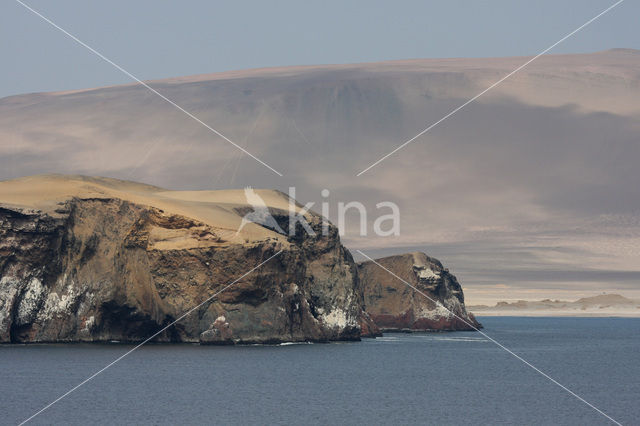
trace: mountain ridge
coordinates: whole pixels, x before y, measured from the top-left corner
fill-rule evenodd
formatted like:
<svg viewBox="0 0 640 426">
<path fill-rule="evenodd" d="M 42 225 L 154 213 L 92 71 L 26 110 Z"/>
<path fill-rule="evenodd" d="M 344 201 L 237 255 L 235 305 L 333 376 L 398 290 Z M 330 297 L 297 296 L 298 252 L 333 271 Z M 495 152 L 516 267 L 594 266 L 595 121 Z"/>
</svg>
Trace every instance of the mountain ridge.
<svg viewBox="0 0 640 426">
<path fill-rule="evenodd" d="M 231 79 L 248 78 L 280 73 L 290 74 L 300 72 L 322 70 L 356 69 L 369 66 L 391 66 L 419 64 L 427 64 L 431 62 L 441 62 L 464 61 L 487 59 L 502 60 L 508 59 L 525 61 L 536 55 L 521 55 L 523 56 L 493 57 L 450 57 L 428 58 L 412 58 L 337 64 L 320 64 L 298 65 L 279 66 L 238 69 L 205 73 L 199 73 L 183 76 L 147 79 L 143 80 L 146 84 L 179 83 L 209 81 L 219 79 Z M 60 95 L 80 93 L 97 90 L 121 87 L 138 86 L 137 82 L 65 90 L 33 92 L 11 95 L 0 98 L 1 101 L 8 98 L 35 95 Z M 570 57 L 586 55 L 627 54 L 640 55 L 640 49 L 626 48 L 612 48 L 588 53 L 553 53 L 544 55 L 548 57 Z"/>
</svg>

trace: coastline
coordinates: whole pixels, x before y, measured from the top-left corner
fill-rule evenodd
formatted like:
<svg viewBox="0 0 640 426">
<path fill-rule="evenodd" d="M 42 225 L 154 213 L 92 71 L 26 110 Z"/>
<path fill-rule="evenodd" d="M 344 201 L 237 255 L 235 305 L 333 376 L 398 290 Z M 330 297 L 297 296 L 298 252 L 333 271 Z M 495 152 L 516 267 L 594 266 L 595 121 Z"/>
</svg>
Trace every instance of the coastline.
<svg viewBox="0 0 640 426">
<path fill-rule="evenodd" d="M 640 318 L 640 310 L 637 312 L 617 312 L 613 311 L 595 312 L 584 312 L 562 311 L 476 311 L 472 313 L 478 318 L 485 317 L 563 317 L 586 318 Z"/>
</svg>

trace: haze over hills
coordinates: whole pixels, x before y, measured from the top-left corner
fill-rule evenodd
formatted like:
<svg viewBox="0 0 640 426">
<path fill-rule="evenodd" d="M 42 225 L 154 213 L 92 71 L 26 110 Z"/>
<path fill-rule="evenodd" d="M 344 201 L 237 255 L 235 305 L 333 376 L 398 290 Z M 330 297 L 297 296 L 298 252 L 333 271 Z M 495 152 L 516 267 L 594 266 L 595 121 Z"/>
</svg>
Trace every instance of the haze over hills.
<svg viewBox="0 0 640 426">
<path fill-rule="evenodd" d="M 539 301 L 531 301 L 519 300 L 515 302 L 499 302 L 494 306 L 480 305 L 470 306 L 467 308 L 472 309 L 480 315 L 505 316 L 585 316 L 589 317 L 606 316 L 617 316 L 640 317 L 640 301 L 627 298 L 617 294 L 602 294 L 595 296 L 581 298 L 573 302 L 547 299 Z"/>
<path fill-rule="evenodd" d="M 344 241 L 350 248 L 363 248 L 376 257 L 404 249 L 425 251 L 445 261 L 458 276 L 471 303 L 492 303 L 503 297 L 575 298 L 604 290 L 639 297 L 640 175 L 640 126 L 640 51 L 616 49 L 590 54 L 544 56 L 361 177 L 354 175 L 526 61 L 528 58 L 424 59 L 366 64 L 259 69 L 152 81 L 150 85 L 284 174 L 281 178 L 138 84 L 53 93 L 36 93 L 0 99 L 0 179 L 46 173 L 105 175 L 175 189 L 223 189 L 249 186 L 283 190 L 295 185 L 297 200 L 321 202 L 320 189 L 329 188 L 332 219 L 339 201 L 361 200 L 368 207 L 370 223 L 375 219 L 377 202 L 390 200 L 400 205 L 402 224 L 400 237 L 360 236 L 355 215 Z"/>
</svg>

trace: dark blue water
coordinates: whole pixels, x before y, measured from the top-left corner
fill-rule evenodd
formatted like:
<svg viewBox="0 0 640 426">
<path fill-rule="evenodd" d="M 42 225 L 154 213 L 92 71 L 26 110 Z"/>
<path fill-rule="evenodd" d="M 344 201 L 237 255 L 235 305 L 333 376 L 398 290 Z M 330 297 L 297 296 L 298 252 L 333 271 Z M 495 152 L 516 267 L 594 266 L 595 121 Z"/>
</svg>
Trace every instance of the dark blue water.
<svg viewBox="0 0 640 426">
<path fill-rule="evenodd" d="M 150 345 L 141 348 L 34 419 L 33 424 L 473 424 L 608 424 L 605 418 L 475 332 L 433 334 L 389 334 L 382 338 L 351 343 L 250 347 L 202 347 L 195 345 Z M 533 318 L 485 317 L 481 319 L 487 333 L 623 424 L 640 424 L 640 319 L 588 318 Z M 130 348 L 122 345 L 0 345 L 0 423 L 17 424 Z"/>
</svg>

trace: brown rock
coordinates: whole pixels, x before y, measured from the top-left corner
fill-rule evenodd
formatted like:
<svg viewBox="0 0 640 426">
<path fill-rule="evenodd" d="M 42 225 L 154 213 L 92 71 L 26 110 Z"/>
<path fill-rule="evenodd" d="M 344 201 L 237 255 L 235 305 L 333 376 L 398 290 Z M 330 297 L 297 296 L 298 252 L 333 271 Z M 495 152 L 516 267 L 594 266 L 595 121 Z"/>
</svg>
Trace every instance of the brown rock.
<svg viewBox="0 0 640 426">
<path fill-rule="evenodd" d="M 359 290 L 362 296 L 364 310 L 382 331 L 438 331 L 473 330 L 481 327 L 473 315 L 466 311 L 462 289 L 456 278 L 445 269 L 439 261 L 420 252 L 416 252 L 377 259 L 378 263 L 415 288 L 411 287 L 371 261 L 363 262 L 358 265 L 359 273 Z"/>
<path fill-rule="evenodd" d="M 242 191 L 209 191 L 181 193 L 111 179 L 57 176 L 44 176 L 0 183 L 0 202 L 6 203 L 0 210 L 0 342 L 142 341 L 282 249 L 281 254 L 238 282 L 156 337 L 159 342 L 200 342 L 210 344 L 248 343 L 273 343 L 291 341 L 358 340 L 364 323 L 367 334 L 375 334 L 375 327 L 362 312 L 359 295 L 356 290 L 357 268 L 349 252 L 341 245 L 336 228 L 331 225 L 329 236 L 321 236 L 321 217 L 310 212 L 307 217 L 317 236 L 300 233 L 291 238 L 251 222 L 240 233 L 236 232 L 242 218 L 237 212 L 247 207 Z M 266 200 L 271 212 L 286 230 L 288 198 L 282 193 L 255 190 Z"/>
</svg>

